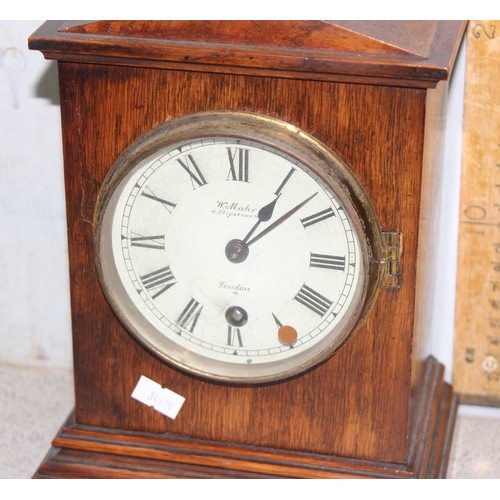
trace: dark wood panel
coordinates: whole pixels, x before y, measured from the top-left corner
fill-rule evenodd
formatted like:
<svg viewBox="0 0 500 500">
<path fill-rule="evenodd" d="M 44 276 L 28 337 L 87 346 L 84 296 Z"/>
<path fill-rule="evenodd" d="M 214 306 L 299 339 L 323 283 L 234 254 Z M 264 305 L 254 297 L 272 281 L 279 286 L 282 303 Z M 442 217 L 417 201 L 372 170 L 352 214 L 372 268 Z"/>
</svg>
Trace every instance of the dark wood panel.
<svg viewBox="0 0 500 500">
<path fill-rule="evenodd" d="M 264 47 L 282 51 L 289 49 L 307 51 L 349 52 L 358 55 L 418 55 L 422 57 L 428 57 L 437 32 L 440 27 L 440 21 L 397 21 L 390 23 L 383 21 L 306 21 L 267 21 L 243 20 L 237 21 L 215 20 L 192 21 L 174 20 L 169 21 L 159 20 L 154 21 L 142 20 L 137 21 L 111 20 L 104 21 L 69 23 L 62 25 L 58 30 L 61 34 L 70 33 L 124 38 L 155 39 L 181 42 L 185 41 L 215 45 L 245 46 L 248 51 L 254 52 Z"/>
<path fill-rule="evenodd" d="M 460 21 L 357 21 L 349 22 L 321 21 L 99 21 L 88 23 L 52 21 L 45 24 L 30 37 L 30 48 L 42 51 L 47 59 L 88 62 L 118 65 L 142 66 L 265 76 L 278 76 L 287 78 L 353 82 L 428 88 L 435 87 L 438 81 L 448 78 L 465 23 Z"/>
</svg>

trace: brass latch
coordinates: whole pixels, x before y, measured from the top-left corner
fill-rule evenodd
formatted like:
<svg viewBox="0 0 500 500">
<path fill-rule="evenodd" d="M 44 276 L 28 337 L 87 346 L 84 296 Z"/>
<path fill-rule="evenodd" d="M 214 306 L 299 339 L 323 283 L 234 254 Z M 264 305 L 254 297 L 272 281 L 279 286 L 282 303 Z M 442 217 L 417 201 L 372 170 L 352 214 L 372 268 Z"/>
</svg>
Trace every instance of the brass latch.
<svg viewBox="0 0 500 500">
<path fill-rule="evenodd" d="M 401 232 L 381 232 L 386 246 L 386 271 L 382 283 L 382 287 L 389 288 L 400 288 L 400 269 L 401 247 Z"/>
</svg>

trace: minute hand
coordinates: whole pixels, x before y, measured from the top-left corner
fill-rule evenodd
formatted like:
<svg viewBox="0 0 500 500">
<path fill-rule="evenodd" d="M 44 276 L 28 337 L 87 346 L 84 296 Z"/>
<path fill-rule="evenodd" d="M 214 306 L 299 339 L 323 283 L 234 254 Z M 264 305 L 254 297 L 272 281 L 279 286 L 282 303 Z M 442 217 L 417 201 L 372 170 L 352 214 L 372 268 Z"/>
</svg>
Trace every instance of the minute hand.
<svg viewBox="0 0 500 500">
<path fill-rule="evenodd" d="M 273 223 L 249 241 L 247 242 L 247 246 L 249 246 L 260 239 L 267 234 L 276 228 L 299 210 L 318 194 L 317 192 L 311 196 L 303 201 L 299 204 L 283 215 Z"/>
</svg>

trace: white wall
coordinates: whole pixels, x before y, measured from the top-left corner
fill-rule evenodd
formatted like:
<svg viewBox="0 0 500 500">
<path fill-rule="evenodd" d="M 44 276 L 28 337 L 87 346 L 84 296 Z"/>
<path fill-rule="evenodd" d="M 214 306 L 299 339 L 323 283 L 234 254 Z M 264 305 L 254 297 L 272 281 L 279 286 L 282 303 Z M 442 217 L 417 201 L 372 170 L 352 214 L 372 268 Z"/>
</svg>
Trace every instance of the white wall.
<svg viewBox="0 0 500 500">
<path fill-rule="evenodd" d="M 41 53 L 27 50 L 27 38 L 43 21 L 0 21 L 0 228 L 1 232 L 0 259 L 0 363 L 71 368 L 72 364 L 64 198 L 56 62 L 45 61 Z M 432 351 L 438 359 L 447 365 L 446 378 L 451 381 L 454 297 L 457 235 L 464 66 L 464 54 L 462 50 L 451 84 L 442 202 L 440 239 L 437 243 L 440 262 L 436 283 L 438 295 L 431 336 L 434 340 Z"/>
<path fill-rule="evenodd" d="M 45 61 L 41 53 L 27 50 L 27 37 L 43 22 L 39 21 L 0 21 L 0 235 L 0 362 L 24 365 L 71 367 L 71 344 L 64 198 L 56 63 Z"/>
</svg>

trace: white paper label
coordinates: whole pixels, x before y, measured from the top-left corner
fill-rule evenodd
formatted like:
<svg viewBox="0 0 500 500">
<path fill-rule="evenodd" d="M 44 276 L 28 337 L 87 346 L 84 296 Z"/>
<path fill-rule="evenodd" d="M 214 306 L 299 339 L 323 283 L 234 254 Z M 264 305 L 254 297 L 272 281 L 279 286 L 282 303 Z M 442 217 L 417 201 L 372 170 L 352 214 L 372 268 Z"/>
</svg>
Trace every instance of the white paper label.
<svg viewBox="0 0 500 500">
<path fill-rule="evenodd" d="M 149 406 L 153 406 L 154 409 L 172 419 L 175 419 L 185 400 L 185 398 L 168 389 L 160 387 L 161 385 L 142 375 L 131 396 L 135 399 Z"/>
</svg>

